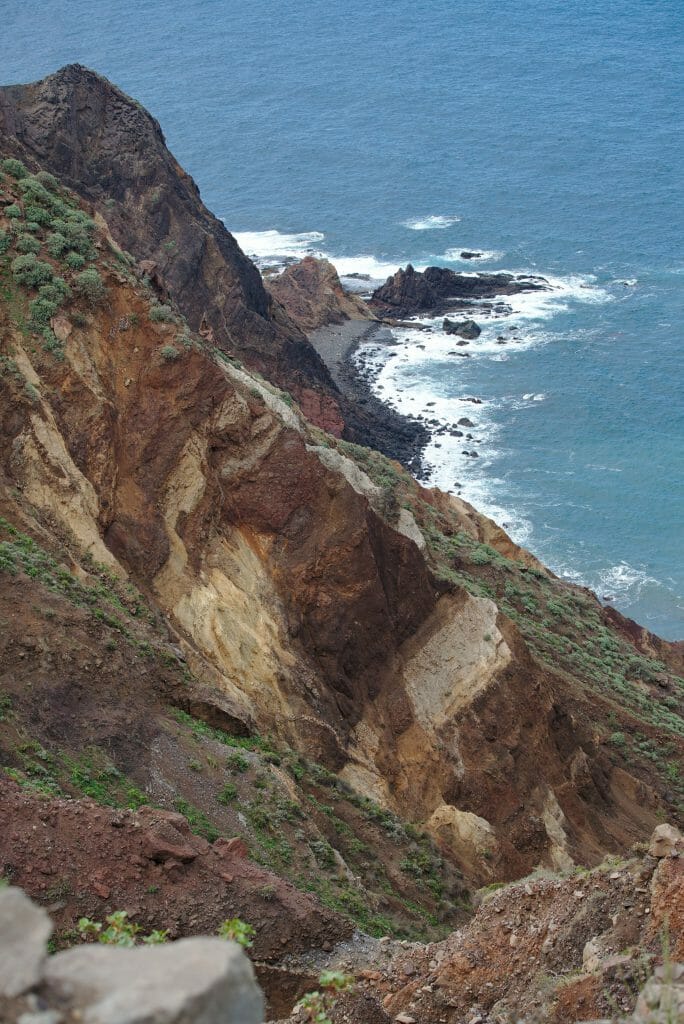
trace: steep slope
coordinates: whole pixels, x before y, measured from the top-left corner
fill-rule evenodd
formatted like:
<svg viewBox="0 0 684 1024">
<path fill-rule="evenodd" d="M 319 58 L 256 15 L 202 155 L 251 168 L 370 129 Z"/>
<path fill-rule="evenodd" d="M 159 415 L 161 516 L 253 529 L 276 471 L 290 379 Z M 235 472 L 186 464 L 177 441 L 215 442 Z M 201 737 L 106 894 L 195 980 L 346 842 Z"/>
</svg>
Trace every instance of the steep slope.
<svg viewBox="0 0 684 1024">
<path fill-rule="evenodd" d="M 11 159 L 2 165 L 2 340 L 0 493 L 5 609 L 0 685 L 41 750 L 68 737 L 62 707 L 78 709 L 71 756 L 93 740 L 153 801 L 168 805 L 189 783 L 186 771 L 159 767 L 160 701 L 171 701 L 234 733 L 271 732 L 273 741 L 325 764 L 357 793 L 431 832 L 443 853 L 475 883 L 522 874 L 541 863 L 567 867 L 573 860 L 592 862 L 647 835 L 660 814 L 676 814 L 682 744 L 682 680 L 637 650 L 590 595 L 560 583 L 488 521 L 458 500 L 419 488 L 399 466 L 366 449 L 337 440 L 308 424 L 291 400 L 195 335 L 169 303 L 161 304 L 100 221 L 98 226 L 49 174 L 32 175 Z M 94 560 L 106 590 L 108 572 L 164 616 L 141 624 L 137 596 L 114 616 L 89 573 Z M 175 675 L 157 666 L 142 688 L 135 651 L 150 647 Z M 429 882 L 430 864 L 414 857 L 408 874 Z M 682 652 L 660 642 L 658 656 L 680 660 Z M 220 788 L 222 774 L 212 769 L 208 798 Z M 53 615 L 38 627 L 35 615 L 45 602 Z M 111 710 L 99 726 L 103 693 Z M 19 755 L 8 763 L 26 776 Z M 167 652 L 170 637 L 184 661 Z M 156 620 L 154 638 L 143 633 Z"/>
<path fill-rule="evenodd" d="M 40 82 L 27 86 L 6 87 L 0 90 L 0 129 L 31 151 L 44 166 L 99 208 L 105 208 L 110 229 L 122 248 L 132 251 L 138 259 L 155 261 L 149 276 L 157 275 L 170 287 L 194 330 L 204 321 L 228 345 L 239 350 L 248 348 L 254 360 L 282 373 L 299 366 L 305 378 L 327 384 L 325 372 L 292 322 L 277 323 L 278 308 L 273 306 L 254 265 L 244 255 L 230 233 L 202 204 L 196 185 L 168 152 L 159 124 L 136 103 L 98 75 L 78 65 L 72 65 Z"/>
<path fill-rule="evenodd" d="M 225 227 L 202 203 L 196 184 L 168 151 L 160 126 L 149 113 L 104 78 L 79 65 L 70 65 L 36 84 L 0 87 L 0 137 L 8 154 L 37 163 L 60 178 L 102 214 L 119 246 L 141 263 L 141 270 L 161 292 L 169 291 L 191 327 L 223 351 L 238 358 L 293 394 L 310 420 L 334 434 L 379 447 L 390 455 L 402 457 L 407 443 L 396 445 L 386 427 L 387 416 L 378 417 L 374 408 L 343 397 L 316 351 L 298 325 L 264 287 L 260 274 Z M 395 414 L 391 419 L 410 436 L 410 424 Z M 418 430 L 413 447 L 417 451 L 424 441 Z"/>
</svg>

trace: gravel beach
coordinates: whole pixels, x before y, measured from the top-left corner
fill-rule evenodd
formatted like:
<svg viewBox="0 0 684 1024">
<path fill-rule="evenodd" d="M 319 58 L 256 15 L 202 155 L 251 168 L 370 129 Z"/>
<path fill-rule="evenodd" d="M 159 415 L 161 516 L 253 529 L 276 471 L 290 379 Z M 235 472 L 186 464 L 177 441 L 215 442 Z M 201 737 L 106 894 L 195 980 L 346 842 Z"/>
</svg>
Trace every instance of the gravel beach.
<svg viewBox="0 0 684 1024">
<path fill-rule="evenodd" d="M 356 366 L 353 356 L 358 346 L 371 338 L 380 343 L 391 343 L 393 335 L 389 327 L 377 321 L 348 320 L 341 323 L 319 328 L 309 334 L 308 338 L 325 363 L 335 383 L 348 402 L 345 418 L 348 426 L 349 439 L 369 446 L 398 461 L 420 478 L 422 470 L 422 454 L 430 439 L 429 431 L 423 423 L 399 413 L 379 399 L 372 391 L 370 384 Z"/>
</svg>

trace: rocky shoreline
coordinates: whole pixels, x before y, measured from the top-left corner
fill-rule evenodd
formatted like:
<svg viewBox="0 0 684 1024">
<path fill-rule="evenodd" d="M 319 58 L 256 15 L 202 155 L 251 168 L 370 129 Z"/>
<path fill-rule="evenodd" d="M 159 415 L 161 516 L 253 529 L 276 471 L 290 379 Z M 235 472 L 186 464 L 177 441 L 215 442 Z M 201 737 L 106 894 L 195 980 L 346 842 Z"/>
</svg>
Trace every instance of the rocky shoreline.
<svg viewBox="0 0 684 1024">
<path fill-rule="evenodd" d="M 360 345 L 372 339 L 384 344 L 393 344 L 393 339 L 390 328 L 378 321 L 347 320 L 340 324 L 333 324 L 318 328 L 308 335 L 309 340 L 327 367 L 335 383 L 349 404 L 348 424 L 353 440 L 379 450 L 384 454 L 400 462 L 419 479 L 424 474 L 423 454 L 430 439 L 430 432 L 427 426 L 417 419 L 400 414 L 374 393 L 371 380 L 357 365 L 354 356 Z"/>
</svg>

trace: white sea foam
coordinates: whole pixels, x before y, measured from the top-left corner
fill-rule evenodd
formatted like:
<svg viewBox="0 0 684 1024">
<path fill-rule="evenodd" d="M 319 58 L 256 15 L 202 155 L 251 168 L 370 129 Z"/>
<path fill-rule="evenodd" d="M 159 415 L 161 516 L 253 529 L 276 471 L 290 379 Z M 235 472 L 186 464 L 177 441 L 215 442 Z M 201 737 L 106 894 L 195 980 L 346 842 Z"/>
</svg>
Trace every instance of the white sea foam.
<svg viewBox="0 0 684 1024">
<path fill-rule="evenodd" d="M 279 262 L 285 259 L 300 259 L 307 255 L 323 256 L 319 243 L 324 240 L 324 234 L 316 231 L 286 234 L 273 229 L 264 231 L 232 232 L 243 252 L 258 263 L 262 263 L 270 261 Z"/>
<path fill-rule="evenodd" d="M 626 598 L 633 600 L 638 598 L 644 588 L 649 585 L 658 585 L 658 581 L 644 570 L 633 566 L 623 561 L 605 570 L 599 574 L 597 590 L 601 596 L 610 596 L 622 601 Z"/>
<path fill-rule="evenodd" d="M 429 333 L 402 327 L 392 331 L 396 344 L 389 346 L 373 343 L 372 339 L 358 351 L 370 373 L 373 388 L 378 396 L 404 414 L 424 418 L 432 435 L 424 454 L 430 483 L 457 494 L 502 525 L 518 544 L 530 544 L 533 527 L 523 513 L 501 503 L 496 494 L 509 492 L 508 484 L 497 478 L 497 469 L 505 455 L 502 436 L 507 412 L 530 408 L 548 399 L 547 393 L 531 390 L 517 396 L 475 404 L 469 394 L 443 396 L 435 380 L 445 379 L 448 389 L 458 388 L 458 369 L 467 359 L 487 359 L 493 363 L 514 358 L 519 351 L 555 342 L 561 336 L 549 329 L 547 322 L 576 303 L 598 303 L 611 300 L 608 292 L 598 287 L 592 277 L 578 275 L 565 277 L 545 275 L 550 290 L 501 297 L 509 312 L 503 316 L 484 307 L 471 314 L 481 327 L 481 334 L 464 345 L 442 329 L 443 317 L 415 319 L 417 325 L 430 328 Z M 538 273 L 524 269 L 510 272 L 527 276 Z M 473 423 L 472 427 L 457 424 L 464 416 Z M 450 433 L 454 427 L 463 433 L 459 438 Z M 478 272 L 472 269 L 467 276 L 475 276 Z"/>
<path fill-rule="evenodd" d="M 379 260 L 370 255 L 362 255 L 350 257 L 339 257 L 332 255 L 326 256 L 334 265 L 339 275 L 343 279 L 350 275 L 362 275 L 368 278 L 371 284 L 375 286 L 377 282 L 383 282 L 397 271 L 399 265 L 398 261 L 390 262 Z M 414 265 L 414 269 L 424 271 L 426 264 L 421 265 Z"/>
<path fill-rule="evenodd" d="M 321 245 L 325 239 L 324 233 L 317 231 L 293 233 L 283 233 L 273 229 L 264 231 L 236 232 L 232 233 L 243 251 L 261 267 L 269 265 L 281 266 L 309 255 L 330 260 L 342 278 L 354 275 L 368 279 L 369 286 L 374 287 L 396 272 L 399 265 L 398 261 L 388 262 L 369 254 L 363 254 L 352 256 L 337 256 L 325 250 Z M 418 270 L 426 269 L 424 264 L 414 268 Z"/>
<path fill-rule="evenodd" d="M 429 216 L 411 219 L 403 222 L 404 226 L 414 231 L 437 230 L 445 229 L 460 221 L 460 217 L 456 215 L 429 215 Z"/>
</svg>

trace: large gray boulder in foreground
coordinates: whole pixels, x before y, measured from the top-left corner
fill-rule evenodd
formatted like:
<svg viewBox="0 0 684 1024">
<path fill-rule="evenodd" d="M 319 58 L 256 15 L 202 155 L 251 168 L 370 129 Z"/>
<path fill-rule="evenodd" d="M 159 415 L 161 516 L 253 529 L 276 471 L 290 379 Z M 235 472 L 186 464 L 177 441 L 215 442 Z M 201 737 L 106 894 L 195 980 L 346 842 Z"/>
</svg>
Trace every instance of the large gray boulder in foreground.
<svg viewBox="0 0 684 1024">
<path fill-rule="evenodd" d="M 90 944 L 65 951 L 50 958 L 43 971 L 44 993 L 51 1005 L 67 1005 L 72 1012 L 77 1010 L 84 1024 L 261 1024 L 264 1018 L 263 998 L 255 980 L 251 963 L 238 945 L 213 938 L 188 938 L 166 945 L 127 949 Z"/>
<path fill-rule="evenodd" d="M 35 904 L 18 888 L 0 888 L 0 997 L 12 998 L 18 996 L 36 985 L 40 978 L 42 964 L 46 957 L 46 945 L 54 927 L 47 913 Z"/>
</svg>

